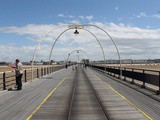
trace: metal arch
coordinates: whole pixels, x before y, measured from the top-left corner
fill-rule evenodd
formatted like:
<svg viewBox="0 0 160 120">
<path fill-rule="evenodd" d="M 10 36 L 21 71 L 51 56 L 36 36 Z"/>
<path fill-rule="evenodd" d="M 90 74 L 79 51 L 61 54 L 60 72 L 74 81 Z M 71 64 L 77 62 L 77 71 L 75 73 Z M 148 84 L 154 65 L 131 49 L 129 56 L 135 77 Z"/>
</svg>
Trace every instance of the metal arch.
<svg viewBox="0 0 160 120">
<path fill-rule="evenodd" d="M 89 24 L 85 24 L 81 26 L 92 26 L 97 28 L 101 30 L 108 36 L 109 36 L 109 37 L 113 43 L 117 51 L 119 59 L 120 65 L 120 80 L 121 78 L 122 74 L 122 70 L 121 66 L 122 68 L 121 63 L 121 58 L 120 53 L 117 46 L 115 42 L 108 32 L 107 32 L 103 29 L 102 28 L 95 25 Z M 60 28 L 58 27 L 63 27 L 68 26 L 70 25 L 60 25 L 62 26 L 58 26 L 54 28 L 49 31 L 43 36 L 42 36 L 37 45 L 34 51 L 32 59 L 32 81 L 33 79 L 33 66 L 35 55 L 35 54 L 40 43 L 46 35 L 47 35 L 55 29 Z"/>
<path fill-rule="evenodd" d="M 122 71 L 121 58 L 119 50 L 115 42 L 111 36 L 110 34 L 100 27 L 96 26 L 97 25 L 87 24 L 82 25 L 85 26 L 92 26 L 97 28 L 101 30 L 108 36 L 109 36 L 109 37 L 114 45 L 116 49 L 119 59 L 120 67 L 120 80 L 122 76 Z"/>
<path fill-rule="evenodd" d="M 89 58 L 85 53 L 81 52 L 78 53 L 73 55 L 74 54 L 70 54 L 68 57 L 70 58 L 68 58 L 68 62 L 72 60 L 71 59 L 78 55 L 79 58 L 81 56 L 81 58 L 85 58 L 89 59 Z M 67 62 L 66 66 L 68 64 Z M 79 60 L 81 59 L 77 59 Z"/>
<path fill-rule="evenodd" d="M 83 50 L 74 50 L 70 53 L 69 53 L 67 58 L 66 65 L 68 63 L 70 55 L 74 52 L 76 51 L 80 51 L 84 53 L 87 57 L 87 58 L 91 60 L 88 54 Z M 91 63 L 90 62 L 90 67 L 92 67 Z"/>
<path fill-rule="evenodd" d="M 81 50 L 73 50 L 73 51 L 69 53 L 67 59 L 66 63 L 68 63 L 70 55 L 75 52 L 79 52 L 80 51 L 84 53 L 87 57 L 89 59 L 88 55 L 85 51 Z"/>
<path fill-rule="evenodd" d="M 32 65 L 32 81 L 33 79 L 33 67 L 35 56 L 35 54 L 37 50 L 40 43 L 44 38 L 45 37 L 54 30 L 58 28 L 67 26 L 69 25 L 63 25 L 55 27 L 54 28 L 50 30 L 40 38 L 37 44 L 33 53 L 31 67 Z"/>
<path fill-rule="evenodd" d="M 69 29 L 64 30 L 57 38 L 53 44 L 53 45 L 50 52 L 49 60 L 50 62 L 51 58 L 52 52 L 56 43 L 61 36 L 62 35 L 67 31 L 71 29 L 72 28 L 67 28 Z M 94 36 L 100 46 L 100 48 L 101 48 L 104 60 L 105 61 L 106 61 L 105 58 L 105 56 L 103 48 L 100 42 L 96 36 L 90 31 L 86 29 L 83 28 L 83 30 L 87 31 L 88 32 Z M 105 69 L 106 71 L 106 67 L 105 65 Z"/>
<path fill-rule="evenodd" d="M 49 64 L 50 66 L 50 62 L 53 49 L 54 48 L 56 43 L 61 36 L 66 32 L 71 29 L 69 28 L 67 29 L 62 32 L 61 33 L 56 39 L 55 42 L 54 42 L 50 52 L 49 59 Z"/>
<path fill-rule="evenodd" d="M 106 64 L 106 60 L 104 51 L 102 45 L 98 39 L 95 35 L 96 34 L 94 34 L 90 31 L 84 28 L 83 30 L 87 31 L 88 32 L 93 35 L 96 39 L 101 48 L 103 56 L 104 61 Z M 105 72 L 106 70 L 106 65 L 105 67 Z"/>
<path fill-rule="evenodd" d="M 69 58 L 70 60 L 68 61 L 73 61 L 71 59 L 78 59 L 75 57 L 78 57 L 79 63 L 81 59 L 87 57 L 86 58 L 88 59 L 88 57 L 84 55 L 86 54 L 80 53 L 82 54 L 79 54 L 77 53 L 77 55 L 73 55 L 71 54 Z M 69 65 L 68 63 L 67 65 Z M 75 60 L 75 61 L 76 61 L 77 60 Z M 78 63 L 78 62 L 77 61 L 77 63 Z M 85 57 L 84 57 L 84 56 L 85 56 Z"/>
</svg>

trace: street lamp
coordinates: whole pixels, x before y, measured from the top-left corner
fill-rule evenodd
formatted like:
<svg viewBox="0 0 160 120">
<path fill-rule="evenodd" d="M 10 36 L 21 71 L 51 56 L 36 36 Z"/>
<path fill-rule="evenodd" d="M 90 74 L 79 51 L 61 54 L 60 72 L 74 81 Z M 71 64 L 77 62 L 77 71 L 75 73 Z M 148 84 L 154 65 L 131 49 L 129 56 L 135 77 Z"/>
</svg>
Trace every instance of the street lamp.
<svg viewBox="0 0 160 120">
<path fill-rule="evenodd" d="M 80 34 L 79 33 L 77 29 L 76 29 L 74 33 L 76 35 Z"/>
</svg>

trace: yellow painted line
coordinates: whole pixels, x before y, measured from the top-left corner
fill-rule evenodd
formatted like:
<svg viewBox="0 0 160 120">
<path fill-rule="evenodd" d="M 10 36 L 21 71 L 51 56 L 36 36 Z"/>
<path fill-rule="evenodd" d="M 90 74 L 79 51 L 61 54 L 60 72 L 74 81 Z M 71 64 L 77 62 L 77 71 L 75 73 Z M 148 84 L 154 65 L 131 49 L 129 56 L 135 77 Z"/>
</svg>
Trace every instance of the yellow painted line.
<svg viewBox="0 0 160 120">
<path fill-rule="evenodd" d="M 104 81 L 99 77 L 92 72 L 91 71 L 89 71 L 97 77 L 97 79 L 98 79 L 105 85 L 107 86 L 113 91 L 117 94 L 122 98 L 128 102 L 129 104 L 135 108 L 147 118 L 147 119 L 152 120 L 153 120 L 150 116 L 139 108 L 135 105 L 129 100 L 125 97 L 112 87 Z"/>
<path fill-rule="evenodd" d="M 63 78 L 61 82 L 51 91 L 48 95 L 40 104 L 31 114 L 32 115 L 29 115 L 26 119 L 26 120 L 30 120 L 32 117 L 40 108 L 48 99 L 55 91 L 62 83 L 66 80 L 67 76 L 64 78 Z"/>
</svg>

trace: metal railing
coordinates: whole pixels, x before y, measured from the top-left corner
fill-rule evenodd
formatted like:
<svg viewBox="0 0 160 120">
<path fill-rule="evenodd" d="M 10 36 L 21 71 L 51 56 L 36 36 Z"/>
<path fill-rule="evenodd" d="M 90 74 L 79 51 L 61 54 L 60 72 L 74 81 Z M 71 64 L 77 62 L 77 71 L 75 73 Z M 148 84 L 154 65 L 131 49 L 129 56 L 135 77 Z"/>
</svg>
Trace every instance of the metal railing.
<svg viewBox="0 0 160 120">
<path fill-rule="evenodd" d="M 123 81 L 127 81 L 131 83 L 132 84 L 136 84 L 140 86 L 142 87 L 140 88 L 147 88 L 145 87 L 149 88 L 149 89 L 154 91 L 158 94 L 160 94 L 160 70 L 151 70 L 147 69 L 131 68 L 123 67 L 122 69 L 121 67 L 122 71 L 122 75 Z M 108 75 L 119 78 L 120 77 L 120 67 L 112 66 L 108 66 L 107 65 L 106 70 L 105 72 L 105 68 L 104 66 L 92 65 L 92 67 L 97 69 L 108 74 Z"/>
<path fill-rule="evenodd" d="M 0 90 L 5 90 L 13 87 L 16 83 L 16 78 L 15 71 L 8 71 L 4 72 L 0 72 Z M 63 66 L 50 66 L 46 67 L 40 67 L 34 68 L 33 72 L 34 74 L 34 79 L 37 78 L 39 78 L 48 74 L 50 74 L 54 72 L 63 68 L 65 67 Z M 32 78 L 32 69 L 24 69 L 23 77 L 22 78 L 22 82 L 26 82 L 31 80 Z"/>
</svg>

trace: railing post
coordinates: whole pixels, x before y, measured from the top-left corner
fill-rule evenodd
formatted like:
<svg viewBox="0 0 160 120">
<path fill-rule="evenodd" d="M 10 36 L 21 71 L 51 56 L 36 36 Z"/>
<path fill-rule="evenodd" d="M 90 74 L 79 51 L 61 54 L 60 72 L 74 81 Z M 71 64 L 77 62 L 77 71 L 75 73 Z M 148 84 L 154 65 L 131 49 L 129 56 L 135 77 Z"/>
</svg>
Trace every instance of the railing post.
<svg viewBox="0 0 160 120">
<path fill-rule="evenodd" d="M 126 78 L 125 73 L 124 76 L 124 81 L 126 81 Z M 126 68 L 124 68 L 124 73 L 126 72 Z"/>
<path fill-rule="evenodd" d="M 51 74 L 52 72 L 52 65 L 51 67 Z"/>
<path fill-rule="evenodd" d="M 109 74 L 109 65 L 108 67 L 108 76 Z"/>
<path fill-rule="evenodd" d="M 6 90 L 6 73 L 4 71 L 3 76 L 3 90 Z"/>
<path fill-rule="evenodd" d="M 110 71 L 111 75 L 111 77 L 113 73 L 111 72 Z M 113 69 L 112 66 L 111 69 Z"/>
<path fill-rule="evenodd" d="M 37 67 L 37 78 L 39 78 L 39 69 Z"/>
<path fill-rule="evenodd" d="M 143 70 L 143 85 L 140 87 L 145 88 L 145 80 L 146 82 L 145 78 L 146 80 L 145 75 L 145 70 Z"/>
<path fill-rule="evenodd" d="M 115 71 L 115 66 L 114 65 L 114 69 Z M 114 73 L 114 78 L 115 76 L 115 72 Z"/>
<path fill-rule="evenodd" d="M 27 82 L 27 73 L 25 69 L 24 74 L 25 82 Z"/>
<path fill-rule="evenodd" d="M 41 68 L 41 78 L 43 75 L 43 68 Z"/>
<path fill-rule="evenodd" d="M 42 74 L 43 72 L 42 76 L 44 76 L 44 66 L 42 69 Z"/>
<path fill-rule="evenodd" d="M 50 73 L 49 68 L 48 66 L 48 75 Z"/>
<path fill-rule="evenodd" d="M 120 80 L 120 67 L 118 67 L 119 71 L 119 75 L 118 77 Z"/>
<path fill-rule="evenodd" d="M 43 66 L 43 77 L 45 74 L 45 68 Z"/>
<path fill-rule="evenodd" d="M 34 67 L 33 69 L 33 80 L 34 78 Z"/>
<path fill-rule="evenodd" d="M 160 93 L 160 71 L 159 73 L 159 89 L 156 94 L 159 95 Z"/>
<path fill-rule="evenodd" d="M 44 76 L 44 66 L 42 69 L 42 76 Z"/>
<path fill-rule="evenodd" d="M 43 77 L 45 74 L 45 68 L 43 66 Z"/>
<path fill-rule="evenodd" d="M 134 78 L 132 78 L 131 84 L 134 84 Z M 132 69 L 132 74 L 134 71 L 134 69 Z M 144 77 L 144 74 L 143 75 Z M 132 75 L 132 77 L 133 77 L 133 76 Z"/>
</svg>

